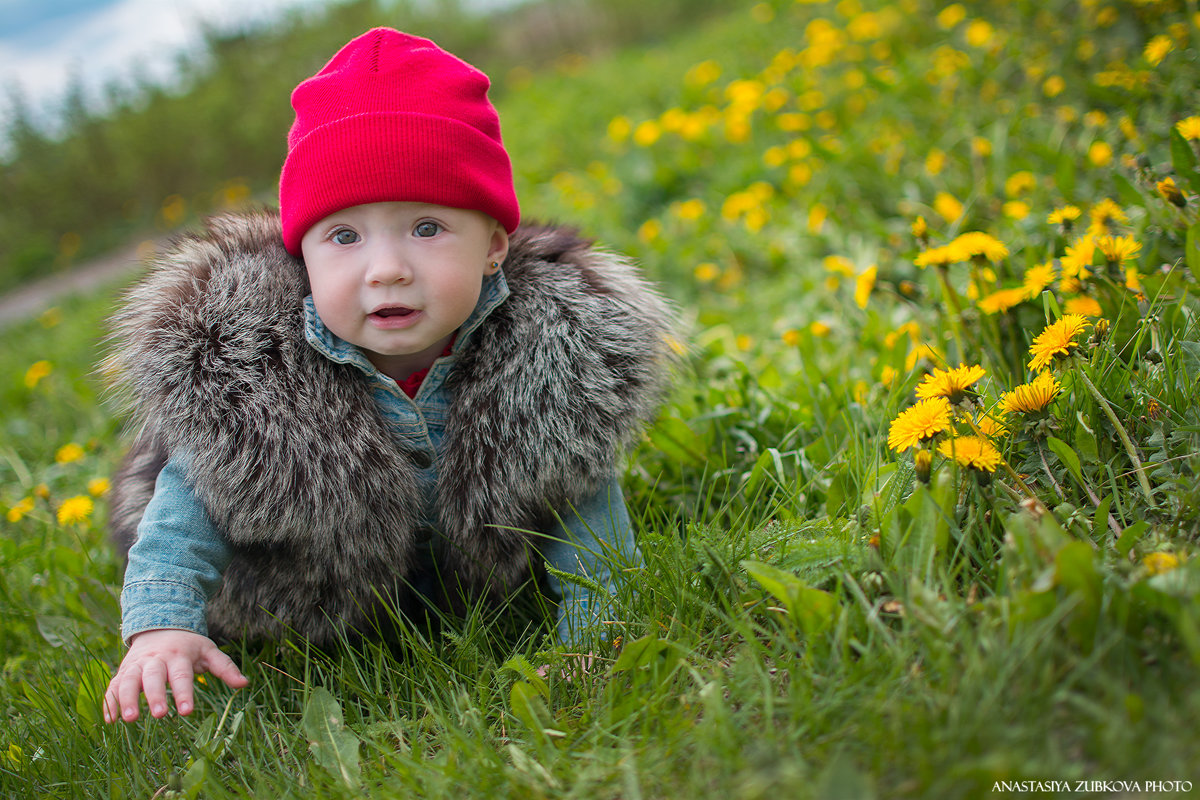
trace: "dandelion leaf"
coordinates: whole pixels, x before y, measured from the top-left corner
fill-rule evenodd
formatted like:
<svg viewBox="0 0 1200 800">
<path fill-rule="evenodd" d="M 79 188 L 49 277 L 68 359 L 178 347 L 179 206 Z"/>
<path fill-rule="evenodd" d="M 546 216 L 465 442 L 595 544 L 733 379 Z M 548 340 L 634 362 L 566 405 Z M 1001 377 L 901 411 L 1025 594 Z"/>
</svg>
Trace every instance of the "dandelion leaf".
<svg viewBox="0 0 1200 800">
<path fill-rule="evenodd" d="M 1177 341 L 1183 360 L 1183 365 L 1189 379 L 1194 380 L 1200 376 L 1200 342 L 1188 341 Z M 1194 244 L 1200 248 L 1200 241 L 1193 243 L 1191 230 L 1189 230 L 1189 250 Z M 1200 235 L 1200 222 L 1194 227 Z M 1197 260 L 1200 262 L 1200 251 L 1197 251 Z"/>
<path fill-rule="evenodd" d="M 1139 539 L 1148 531 L 1150 527 L 1149 523 L 1144 520 L 1139 520 L 1134 523 L 1125 529 L 1116 543 L 1115 547 L 1118 553 L 1123 557 L 1127 557 L 1130 552 Z"/>
<path fill-rule="evenodd" d="M 201 758 L 195 761 L 182 776 L 182 784 L 183 796 L 191 800 L 197 798 L 204 787 L 209 772 L 207 759 Z"/>
<path fill-rule="evenodd" d="M 1052 436 L 1046 436 L 1046 443 L 1080 485 L 1085 485 L 1081 469 L 1080 459 L 1070 445 L 1063 441 Z"/>
<path fill-rule="evenodd" d="M 1176 128 L 1172 128 L 1170 134 L 1170 146 L 1172 165 L 1176 174 L 1181 180 L 1185 180 L 1192 192 L 1200 193 L 1200 176 L 1196 169 L 1196 158 L 1189 144 Z"/>
<path fill-rule="evenodd" d="M 350 787 L 357 787 L 360 778 L 359 739 L 355 734 L 345 728 L 342 710 L 339 704 L 329 691 L 322 687 L 317 687 L 313 692 L 305 708 L 302 723 L 303 730 L 309 741 L 309 747 L 318 765 Z"/>
<path fill-rule="evenodd" d="M 837 600 L 827 592 L 809 587 L 796 575 L 765 563 L 748 560 L 742 562 L 748 574 L 766 590 L 782 602 L 792 620 L 809 636 L 820 634 L 831 627 L 836 615 Z"/>
</svg>

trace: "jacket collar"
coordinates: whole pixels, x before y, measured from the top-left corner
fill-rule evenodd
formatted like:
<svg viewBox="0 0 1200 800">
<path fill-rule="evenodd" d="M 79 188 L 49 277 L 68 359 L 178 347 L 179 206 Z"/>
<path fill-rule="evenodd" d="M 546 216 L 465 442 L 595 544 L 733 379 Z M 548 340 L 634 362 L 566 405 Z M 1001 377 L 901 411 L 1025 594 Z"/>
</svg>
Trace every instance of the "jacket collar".
<svg viewBox="0 0 1200 800">
<path fill-rule="evenodd" d="M 317 313 L 313 299 L 310 293 L 304 300 L 304 333 L 308 344 L 332 362 L 353 365 L 369 376 L 374 376 L 379 373 L 359 348 L 343 340 L 327 328 Z M 484 277 L 480 296 L 473 311 L 460 329 L 454 345 L 456 350 L 466 346 L 475 331 L 491 313 L 505 301 L 511 294 L 502 270 Z"/>
</svg>

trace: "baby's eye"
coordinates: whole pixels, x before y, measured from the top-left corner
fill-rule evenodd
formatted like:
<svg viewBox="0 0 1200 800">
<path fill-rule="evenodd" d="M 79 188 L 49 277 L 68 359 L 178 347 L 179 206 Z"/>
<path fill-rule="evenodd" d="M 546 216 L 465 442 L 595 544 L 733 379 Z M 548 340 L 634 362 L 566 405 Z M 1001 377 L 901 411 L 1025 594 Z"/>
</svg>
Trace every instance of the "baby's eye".
<svg viewBox="0 0 1200 800">
<path fill-rule="evenodd" d="M 426 238 L 434 236 L 441 230 L 441 226 L 437 223 L 429 221 L 418 223 L 413 233 L 418 237 Z"/>
<path fill-rule="evenodd" d="M 331 239 L 334 243 L 341 245 L 348 245 L 359 241 L 360 237 L 355 231 L 348 229 L 342 229 L 334 233 Z"/>
</svg>

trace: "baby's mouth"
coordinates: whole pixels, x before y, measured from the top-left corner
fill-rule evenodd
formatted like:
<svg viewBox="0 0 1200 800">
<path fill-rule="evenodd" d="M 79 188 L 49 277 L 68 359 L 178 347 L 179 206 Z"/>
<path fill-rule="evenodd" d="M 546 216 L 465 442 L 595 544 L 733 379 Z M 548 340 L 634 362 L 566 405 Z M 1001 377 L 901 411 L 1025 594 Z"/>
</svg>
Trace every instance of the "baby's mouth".
<svg viewBox="0 0 1200 800">
<path fill-rule="evenodd" d="M 372 312 L 372 316 L 382 317 L 380 318 L 401 317 L 408 316 L 415 312 L 413 308 L 397 306 L 398 307 L 385 307 Z"/>
</svg>

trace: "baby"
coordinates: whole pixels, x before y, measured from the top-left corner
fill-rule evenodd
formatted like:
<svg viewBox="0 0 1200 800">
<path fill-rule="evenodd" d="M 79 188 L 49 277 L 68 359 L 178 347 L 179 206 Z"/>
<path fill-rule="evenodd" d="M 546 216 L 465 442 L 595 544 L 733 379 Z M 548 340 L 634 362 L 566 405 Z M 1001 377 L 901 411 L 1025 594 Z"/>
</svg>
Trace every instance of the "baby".
<svg viewBox="0 0 1200 800">
<path fill-rule="evenodd" d="M 227 215 L 178 240 L 128 294 L 116 316 L 109 369 L 128 397 L 138 436 L 113 482 L 111 521 L 114 537 L 128 557 L 122 596 L 122 634 L 129 648 L 105 695 L 105 720 L 137 720 L 142 692 L 154 718 L 168 714 L 167 686 L 181 715 L 193 711 L 193 675 L 208 671 L 236 689 L 248 681 L 215 642 L 302 636 L 320 647 L 358 636 L 386 636 L 388 626 L 502 597 L 538 576 L 558 598 L 557 636 L 565 644 L 586 642 L 600 621 L 606 598 L 585 587 L 615 590 L 614 566 L 641 564 L 617 476 L 619 457 L 652 415 L 664 384 L 672 313 L 667 303 L 623 259 L 595 250 L 571 231 L 520 223 L 519 208 L 487 76 L 427 40 L 381 27 L 352 40 L 291 96 L 296 114 L 280 179 L 280 210 Z"/>
</svg>

